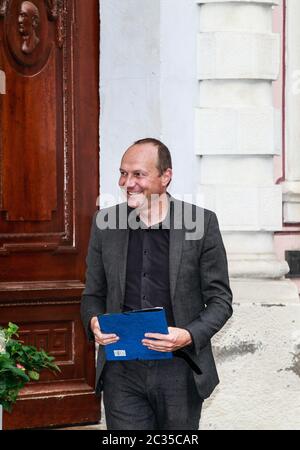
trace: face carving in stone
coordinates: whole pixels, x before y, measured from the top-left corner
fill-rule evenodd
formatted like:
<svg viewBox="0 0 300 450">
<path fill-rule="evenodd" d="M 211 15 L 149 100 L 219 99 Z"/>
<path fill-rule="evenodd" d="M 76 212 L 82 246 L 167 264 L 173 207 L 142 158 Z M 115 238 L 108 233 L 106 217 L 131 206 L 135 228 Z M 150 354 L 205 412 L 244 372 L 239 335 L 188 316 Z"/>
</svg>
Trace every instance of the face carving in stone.
<svg viewBox="0 0 300 450">
<path fill-rule="evenodd" d="M 22 52 L 26 54 L 30 54 L 34 51 L 40 40 L 37 35 L 36 32 L 40 22 L 40 17 L 38 8 L 31 2 L 27 1 L 22 2 L 18 18 L 19 32 L 22 38 Z"/>
</svg>

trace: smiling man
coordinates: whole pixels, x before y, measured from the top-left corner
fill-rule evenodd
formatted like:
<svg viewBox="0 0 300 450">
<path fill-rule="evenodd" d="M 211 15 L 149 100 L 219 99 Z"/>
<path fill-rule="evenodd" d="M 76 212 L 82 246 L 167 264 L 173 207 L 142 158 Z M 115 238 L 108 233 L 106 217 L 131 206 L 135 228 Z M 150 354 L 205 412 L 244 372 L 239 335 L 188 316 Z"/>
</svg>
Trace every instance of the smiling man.
<svg viewBox="0 0 300 450">
<path fill-rule="evenodd" d="M 132 208 L 139 208 L 140 211 L 147 223 L 151 220 L 147 215 L 158 213 L 159 201 L 163 210 L 161 213 L 166 215 L 168 205 L 166 189 L 172 178 L 171 157 L 167 148 L 162 145 L 157 147 L 153 145 L 153 140 L 149 141 L 146 139 L 137 142 L 125 152 L 121 162 L 119 185 L 127 197 L 128 206 Z M 151 195 L 152 197 L 152 205 L 151 202 Z"/>
<path fill-rule="evenodd" d="M 149 138 L 135 142 L 125 153 L 121 161 L 119 185 L 126 197 L 127 202 L 95 215 L 92 228 L 87 260 L 86 286 L 82 299 L 81 309 L 82 319 L 89 339 L 94 339 L 99 345 L 96 380 L 97 393 L 103 389 L 106 419 L 108 429 L 152 430 L 157 429 L 198 429 L 203 400 L 209 396 L 219 381 L 211 349 L 210 341 L 213 335 L 221 329 L 232 313 L 232 297 L 228 279 L 226 256 L 215 213 L 174 199 L 166 192 L 172 178 L 172 165 L 170 152 L 163 143 L 155 139 Z M 168 335 L 146 333 L 142 344 L 157 352 L 173 352 L 174 358 L 167 360 L 137 361 L 105 361 L 104 346 L 118 341 L 118 335 L 102 333 L 99 327 L 97 316 L 106 313 L 125 311 L 159 306 L 165 309 L 168 325 Z M 112 213 L 117 216 L 116 227 L 104 226 L 103 216 Z M 196 238 L 188 239 L 191 224 L 195 225 L 194 217 L 198 217 Z M 117 225 L 124 222 L 125 214 L 128 226 L 124 229 Z M 187 222 L 188 211 L 191 216 Z"/>
</svg>

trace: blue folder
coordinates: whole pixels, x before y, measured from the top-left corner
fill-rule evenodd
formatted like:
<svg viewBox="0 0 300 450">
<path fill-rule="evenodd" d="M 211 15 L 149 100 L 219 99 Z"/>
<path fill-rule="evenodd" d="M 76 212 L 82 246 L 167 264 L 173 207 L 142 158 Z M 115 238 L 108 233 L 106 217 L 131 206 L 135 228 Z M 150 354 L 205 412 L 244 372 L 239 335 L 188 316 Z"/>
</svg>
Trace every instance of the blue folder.
<svg viewBox="0 0 300 450">
<path fill-rule="evenodd" d="M 165 312 L 163 308 L 159 308 L 144 309 L 119 313 L 105 314 L 98 316 L 99 325 L 102 332 L 108 334 L 114 333 L 120 338 L 118 342 L 112 344 L 108 344 L 104 346 L 106 357 L 108 361 L 119 360 L 154 360 L 169 359 L 173 357 L 172 352 L 161 352 L 149 349 L 140 342 L 145 338 L 145 333 L 155 333 L 168 334 L 168 329 Z"/>
</svg>

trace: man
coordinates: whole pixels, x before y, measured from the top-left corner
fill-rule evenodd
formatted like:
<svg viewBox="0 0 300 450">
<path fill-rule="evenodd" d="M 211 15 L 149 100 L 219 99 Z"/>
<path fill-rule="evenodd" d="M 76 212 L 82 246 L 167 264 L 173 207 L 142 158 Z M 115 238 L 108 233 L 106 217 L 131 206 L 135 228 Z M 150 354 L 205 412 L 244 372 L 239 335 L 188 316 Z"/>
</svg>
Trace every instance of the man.
<svg viewBox="0 0 300 450">
<path fill-rule="evenodd" d="M 166 191 L 172 177 L 172 165 L 170 153 L 166 146 L 158 140 L 149 138 L 138 141 L 125 152 L 121 161 L 119 185 L 126 195 L 127 202 L 100 212 L 94 219 L 87 260 L 86 287 L 83 295 L 81 307 L 82 319 L 89 339 L 94 339 L 99 345 L 96 379 L 97 392 L 104 391 L 104 404 L 108 429 L 198 429 L 203 400 L 209 396 L 219 381 L 212 353 L 210 341 L 213 335 L 221 329 L 232 313 L 232 298 L 228 277 L 226 255 L 216 217 L 213 212 L 175 200 Z M 103 334 L 99 327 L 97 315 L 158 306 L 163 306 L 166 312 L 169 335 L 146 333 L 142 343 L 150 349 L 160 352 L 173 352 L 173 359 L 146 361 L 105 361 L 104 346 L 118 341 L 118 336 L 114 334 Z"/>
<path fill-rule="evenodd" d="M 37 7 L 33 3 L 28 1 L 22 2 L 20 11 L 18 19 L 19 27 L 19 32 L 22 37 L 22 52 L 26 54 L 31 54 L 39 43 L 39 39 L 36 33 L 40 20 L 39 11 Z"/>
</svg>

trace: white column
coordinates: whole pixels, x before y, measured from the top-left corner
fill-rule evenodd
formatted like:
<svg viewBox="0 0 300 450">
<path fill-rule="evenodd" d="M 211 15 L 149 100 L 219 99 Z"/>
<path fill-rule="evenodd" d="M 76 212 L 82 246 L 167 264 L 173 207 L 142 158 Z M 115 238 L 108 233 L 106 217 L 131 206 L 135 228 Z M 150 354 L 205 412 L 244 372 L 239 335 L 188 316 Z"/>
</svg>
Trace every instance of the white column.
<svg viewBox="0 0 300 450">
<path fill-rule="evenodd" d="M 203 193 L 205 206 L 217 212 L 228 255 L 231 283 L 236 301 L 248 301 L 253 298 L 259 302 L 294 301 L 298 298 L 296 286 L 290 281 L 283 278 L 289 269 L 287 263 L 276 259 L 273 244 L 273 232 L 282 229 L 282 188 L 274 184 L 273 157 L 281 151 L 277 136 L 280 125 L 279 112 L 273 109 L 272 82 L 278 77 L 280 60 L 279 35 L 272 33 L 272 8 L 279 0 L 251 1 L 247 0 L 221 1 L 204 0 L 199 2 L 198 64 L 199 102 L 196 111 L 196 153 L 201 158 L 199 178 L 199 192 Z"/>
<path fill-rule="evenodd" d="M 287 28 L 286 40 L 287 44 L 286 55 L 286 150 L 285 154 L 286 176 L 286 180 L 283 185 L 284 215 L 284 219 L 286 223 L 300 223 L 300 125 L 300 30 L 299 26 L 300 8 L 300 4 L 299 0 L 287 0 Z"/>
<path fill-rule="evenodd" d="M 273 158 L 280 152 L 279 139 L 275 136 L 280 129 L 280 114 L 273 109 L 272 82 L 278 77 L 280 57 L 279 37 L 272 32 L 272 9 L 278 1 L 240 1 L 199 1 L 200 32 L 198 48 L 200 91 L 196 120 L 197 134 L 197 153 L 200 159 L 199 190 L 204 191 L 206 206 L 217 211 L 228 254 L 231 283 L 234 294 L 234 313 L 232 318 L 213 340 L 213 346 L 221 381 L 220 385 L 204 405 L 201 424 L 202 429 L 250 430 L 269 429 L 298 429 L 300 424 L 298 395 L 299 373 L 298 363 L 300 343 L 300 306 L 296 286 L 289 280 L 283 279 L 288 269 L 286 262 L 277 260 L 274 253 L 273 232 L 282 228 L 282 188 L 274 184 Z"/>
</svg>

